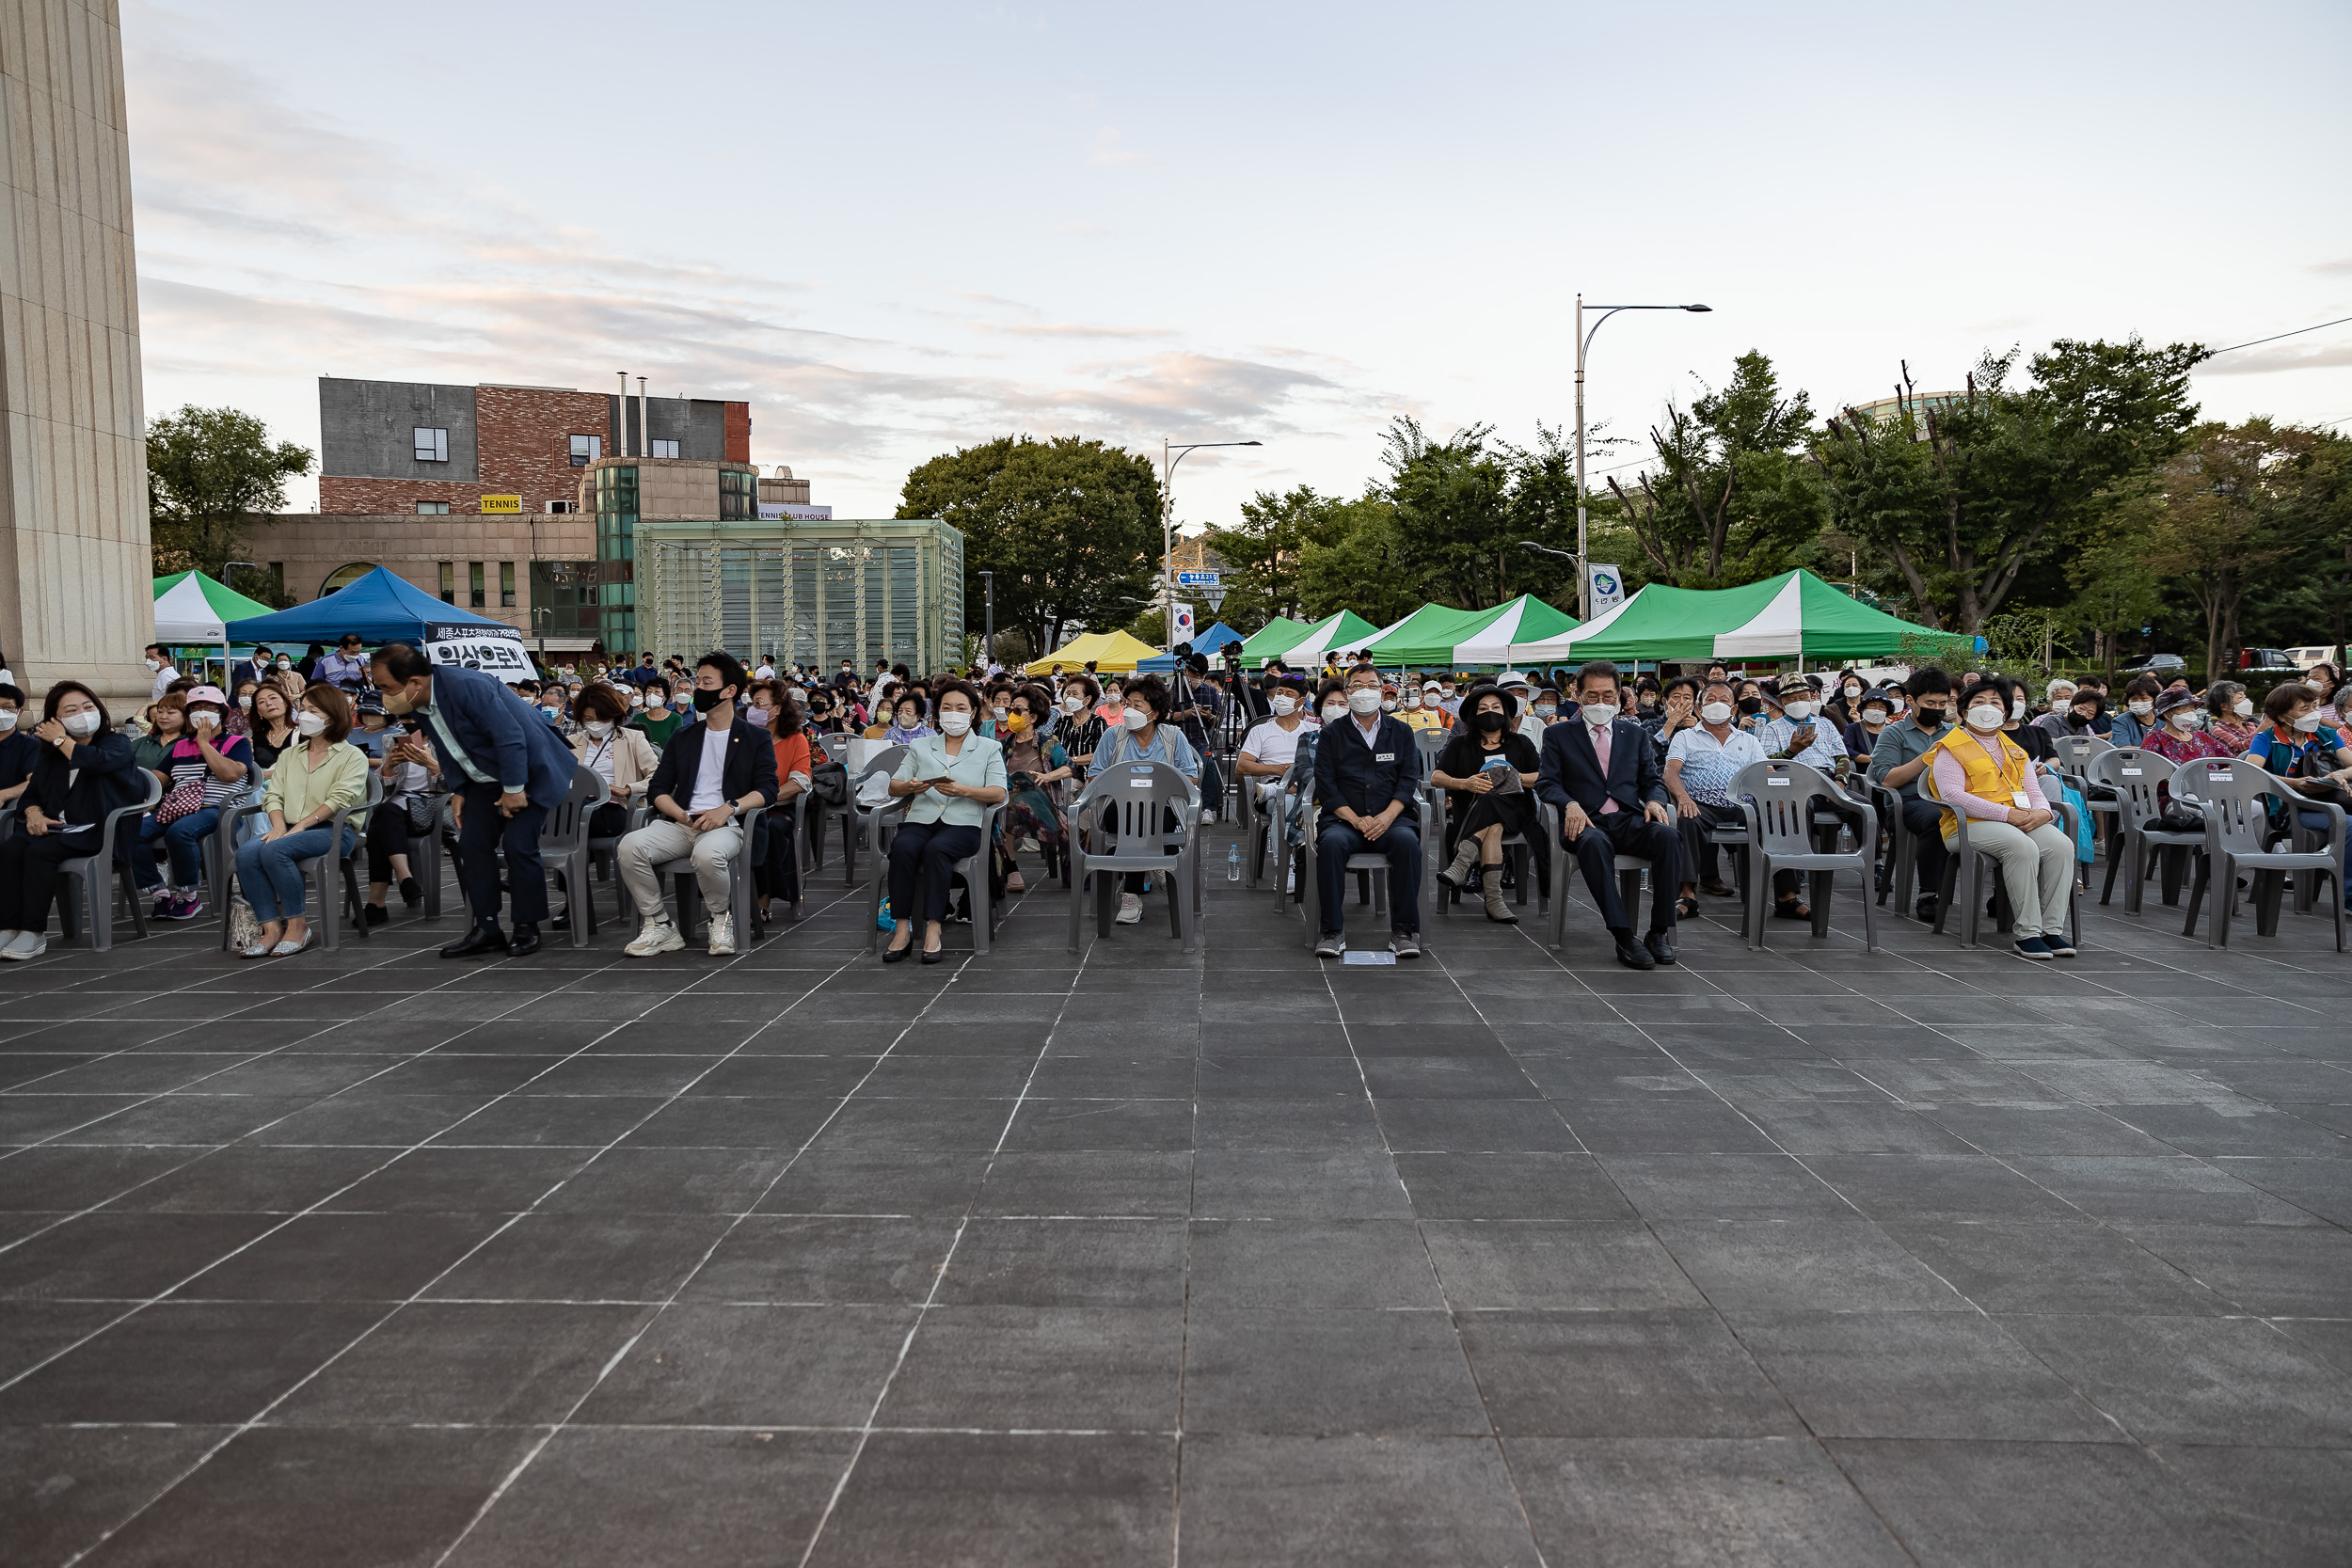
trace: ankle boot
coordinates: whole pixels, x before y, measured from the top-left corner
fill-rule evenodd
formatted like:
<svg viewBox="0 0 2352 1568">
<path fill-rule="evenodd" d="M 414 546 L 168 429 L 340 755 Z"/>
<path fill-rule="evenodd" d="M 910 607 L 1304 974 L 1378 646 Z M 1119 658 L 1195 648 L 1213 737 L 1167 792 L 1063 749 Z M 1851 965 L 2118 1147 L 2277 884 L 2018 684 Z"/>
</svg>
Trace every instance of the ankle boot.
<svg viewBox="0 0 2352 1568">
<path fill-rule="evenodd" d="M 1479 846 L 1476 839 L 1466 837 L 1458 844 L 1454 857 L 1438 875 L 1450 887 L 1458 889 L 1465 885 L 1477 857 Z"/>
<path fill-rule="evenodd" d="M 1483 901 L 1486 917 L 1495 923 L 1517 924 L 1517 915 L 1504 901 L 1499 877 L 1487 877 L 1483 883 Z"/>
</svg>

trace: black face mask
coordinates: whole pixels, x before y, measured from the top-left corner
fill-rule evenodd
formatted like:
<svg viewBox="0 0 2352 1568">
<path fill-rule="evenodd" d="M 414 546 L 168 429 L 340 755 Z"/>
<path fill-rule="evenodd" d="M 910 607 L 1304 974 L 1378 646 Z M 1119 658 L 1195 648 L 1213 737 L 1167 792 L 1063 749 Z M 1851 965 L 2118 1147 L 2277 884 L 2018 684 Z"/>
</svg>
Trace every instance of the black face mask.
<svg viewBox="0 0 2352 1568">
<path fill-rule="evenodd" d="M 1739 712 L 1747 715 L 1752 715 L 1761 711 L 1763 705 L 1761 697 L 1747 697 L 1740 700 L 1737 705 Z"/>
<path fill-rule="evenodd" d="M 1474 721 L 1477 728 L 1483 732 L 1491 733 L 1499 732 L 1504 727 L 1505 720 L 1503 714 L 1488 711 L 1478 714 Z"/>
<path fill-rule="evenodd" d="M 1939 727 L 1945 722 L 1948 716 L 1945 709 L 1919 707 L 1914 709 L 1913 715 L 1915 722 L 1923 729 L 1931 729 Z"/>
<path fill-rule="evenodd" d="M 693 705 L 698 713 L 707 714 L 722 703 L 730 700 L 724 689 L 696 689 L 692 695 Z"/>
</svg>

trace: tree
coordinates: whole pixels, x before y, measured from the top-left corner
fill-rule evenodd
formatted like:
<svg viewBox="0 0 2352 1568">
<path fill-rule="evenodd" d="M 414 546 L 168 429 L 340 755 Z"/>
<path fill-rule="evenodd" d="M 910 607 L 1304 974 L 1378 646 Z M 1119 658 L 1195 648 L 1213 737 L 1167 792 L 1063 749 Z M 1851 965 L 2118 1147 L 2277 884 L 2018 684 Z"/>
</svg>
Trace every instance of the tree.
<svg viewBox="0 0 2352 1568">
<path fill-rule="evenodd" d="M 2291 559 L 2298 543 L 2287 504 L 2293 470 L 2311 456 L 2313 433 L 2276 426 L 2261 417 L 2233 427 L 2212 422 L 2198 428 L 2190 445 L 2165 466 L 2147 546 L 2147 565 L 2192 599 L 2203 615 L 2206 684 L 2233 666 L 2240 640 L 2239 618 L 2249 588 L 2268 566 Z"/>
<path fill-rule="evenodd" d="M 1814 414 L 1804 391 L 1784 395 L 1769 357 L 1754 349 L 1735 359 L 1733 377 L 1724 388 L 1705 390 L 1687 412 L 1669 403 L 1664 428 L 1650 431 L 1658 470 L 1638 476 L 1632 492 L 1612 477 L 1610 483 L 1656 577 L 1683 587 L 1718 587 L 1787 569 L 1786 557 L 1818 533 L 1821 505 L 1799 455 L 1812 430 Z"/>
<path fill-rule="evenodd" d="M 1043 441 L 1012 436 L 933 458 L 909 472 L 898 516 L 941 518 L 964 532 L 967 612 L 983 602 L 978 571 L 993 571 L 998 624 L 1022 628 L 1033 647 L 1058 648 L 1070 629 L 1120 627 L 1150 598 L 1161 546 L 1159 483 L 1148 460 L 1091 439 L 1071 436 Z"/>
<path fill-rule="evenodd" d="M 2192 343 L 2150 350 L 2136 338 L 2122 344 L 2060 340 L 2029 362 L 2030 384 L 2019 390 L 2007 385 L 2018 355 L 1984 356 L 1960 397 L 1939 407 L 1918 399 L 1905 363 L 1896 415 L 1883 424 L 1852 409 L 1831 420 L 1815 452 L 1835 526 L 1894 561 L 1928 626 L 1975 632 L 1998 610 L 2029 563 L 2083 539 L 2114 507 L 2126 483 L 2181 451 L 2196 420 L 2187 377 L 2207 351 Z"/>
<path fill-rule="evenodd" d="M 1402 618 L 1424 600 L 1404 567 L 1393 506 L 1375 491 L 1337 508 L 1328 538 L 1309 545 L 1302 553 L 1299 570 L 1301 617 L 1317 619 L 1349 609 L 1377 626 Z"/>
<path fill-rule="evenodd" d="M 2066 578 L 2078 591 L 2065 612 L 2068 624 L 2093 636 L 2093 653 L 2112 678 L 2124 640 L 2159 617 L 2164 604 L 2161 581 L 2148 562 L 2148 542 L 2144 529 L 2132 526 L 2127 513 L 2066 562 Z"/>
<path fill-rule="evenodd" d="M 158 576 L 194 569 L 218 578 L 226 563 L 244 555 L 246 530 L 256 515 L 277 511 L 284 506 L 286 480 L 309 472 L 313 454 L 309 449 L 288 442 L 272 444 L 263 421 L 233 408 L 200 408 L 191 404 L 150 422 L 146 438 L 149 477 L 152 568 Z"/>
<path fill-rule="evenodd" d="M 1261 626 L 1277 617 L 1300 618 L 1303 610 L 1299 574 L 1303 553 L 1310 545 L 1328 543 L 1342 527 L 1351 503 L 1302 484 L 1280 496 L 1263 491 L 1241 506 L 1241 522 L 1236 527 L 1212 531 L 1211 546 L 1226 564 L 1226 599 L 1219 611 L 1234 625 Z"/>
<path fill-rule="evenodd" d="M 1385 493 L 1392 507 L 1397 564 L 1427 597 L 1470 610 L 1503 602 L 1511 558 L 1518 555 L 1511 506 L 1512 468 L 1508 449 L 1489 451 L 1486 442 L 1493 427 L 1475 423 L 1443 443 L 1431 442 L 1415 420 L 1398 416 L 1383 437 L 1390 475 Z"/>
</svg>

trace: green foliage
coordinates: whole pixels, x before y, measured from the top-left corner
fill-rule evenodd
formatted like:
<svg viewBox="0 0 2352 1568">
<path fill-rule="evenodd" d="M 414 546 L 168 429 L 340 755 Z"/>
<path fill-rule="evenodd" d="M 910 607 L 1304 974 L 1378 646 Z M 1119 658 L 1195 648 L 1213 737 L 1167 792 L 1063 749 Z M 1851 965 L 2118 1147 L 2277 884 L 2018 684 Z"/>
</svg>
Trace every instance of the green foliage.
<svg viewBox="0 0 2352 1568">
<path fill-rule="evenodd" d="M 2196 604 L 2202 620 L 2206 683 L 2217 678 L 2240 645 L 2240 615 L 2249 590 L 2265 584 L 2273 569 L 2290 564 L 2302 546 L 2293 501 L 2314 450 L 2313 434 L 2256 419 L 2233 428 L 2216 422 L 2198 427 L 2189 445 L 2164 467 L 2145 537 L 2147 565 Z"/>
<path fill-rule="evenodd" d="M 1316 619 L 1349 609 L 1378 626 L 1400 618 L 1423 602 L 1425 596 L 1405 570 L 1393 505 L 1376 493 L 1335 506 L 1327 538 L 1310 544 L 1302 552 L 1298 576 L 1302 619 Z"/>
<path fill-rule="evenodd" d="M 1283 496 L 1263 491 L 1242 506 L 1239 526 L 1213 531 L 1209 546 L 1227 565 L 1222 583 L 1228 594 L 1218 612 L 1235 626 L 1258 627 L 1277 617 L 1303 618 L 1299 572 L 1307 546 L 1329 543 L 1343 528 L 1350 503 L 1301 484 Z"/>
<path fill-rule="evenodd" d="M 291 442 L 271 443 L 263 421 L 233 408 L 200 408 L 191 404 L 150 421 L 146 438 L 153 572 L 159 576 L 193 569 L 217 578 L 225 563 L 245 554 L 245 533 L 254 516 L 283 508 L 286 480 L 309 472 L 313 453 Z"/>
<path fill-rule="evenodd" d="M 2000 610 L 2029 562 L 2089 539 L 2130 482 L 2179 451 L 2196 420 L 2187 378 L 2206 351 L 2189 343 L 2151 350 L 2135 338 L 2124 344 L 2060 340 L 2029 362 L 2030 383 L 2020 390 L 2007 385 L 2017 356 L 1984 356 L 1956 404 L 1931 408 L 1915 399 L 1906 364 L 1899 413 L 1884 425 L 1851 411 L 1831 421 L 1815 452 L 1834 525 L 1893 561 L 1927 625 L 1974 631 Z"/>
<path fill-rule="evenodd" d="M 1814 419 L 1804 392 L 1784 395 L 1769 357 L 1753 350 L 1736 358 L 1731 382 L 1695 399 L 1688 412 L 1669 403 L 1664 428 L 1650 431 L 1659 471 L 1641 475 L 1630 491 L 1613 477 L 1610 484 L 1655 579 L 1688 587 L 1724 587 L 1784 570 L 1820 530 L 1821 503 L 1812 476 L 1800 458 Z"/>
<path fill-rule="evenodd" d="M 942 518 L 966 534 L 966 615 L 977 616 L 984 600 L 978 571 L 993 571 L 997 625 L 1023 630 L 1033 647 L 1057 648 L 1072 626 L 1104 629 L 1123 626 L 1151 596 L 1161 546 L 1159 485 L 1150 461 L 1094 440 L 1072 436 L 1044 441 L 1009 436 L 933 458 L 909 472 L 898 516 Z"/>
</svg>

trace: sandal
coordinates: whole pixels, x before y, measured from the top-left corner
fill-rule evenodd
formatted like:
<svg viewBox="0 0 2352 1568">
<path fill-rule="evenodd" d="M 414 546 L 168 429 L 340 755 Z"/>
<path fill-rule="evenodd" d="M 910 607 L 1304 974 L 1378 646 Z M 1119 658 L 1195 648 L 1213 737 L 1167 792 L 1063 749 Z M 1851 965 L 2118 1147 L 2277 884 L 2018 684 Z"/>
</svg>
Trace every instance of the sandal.
<svg viewBox="0 0 2352 1568">
<path fill-rule="evenodd" d="M 1678 921 L 1696 919 L 1701 915 L 1701 909 L 1696 898 L 1689 895 L 1684 895 L 1677 898 L 1676 905 L 1677 917 Z"/>
<path fill-rule="evenodd" d="M 1774 903 L 1774 918 L 1795 921 L 1811 919 L 1810 908 L 1799 899 L 1792 898 Z"/>
</svg>

